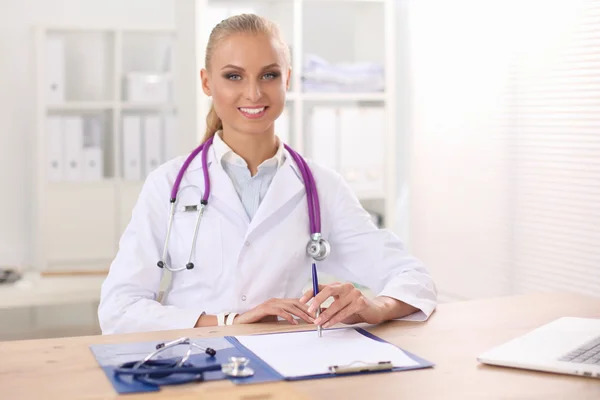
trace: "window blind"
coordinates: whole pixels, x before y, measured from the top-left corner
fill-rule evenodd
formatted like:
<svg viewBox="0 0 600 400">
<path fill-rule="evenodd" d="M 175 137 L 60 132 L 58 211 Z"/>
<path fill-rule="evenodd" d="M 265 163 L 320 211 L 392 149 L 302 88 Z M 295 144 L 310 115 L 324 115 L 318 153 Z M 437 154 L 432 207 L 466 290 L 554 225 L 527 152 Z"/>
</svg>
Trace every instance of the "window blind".
<svg viewBox="0 0 600 400">
<path fill-rule="evenodd" d="M 537 2 L 539 12 L 530 14 L 530 30 L 537 29 L 540 23 L 544 28 L 527 41 L 516 56 L 510 79 L 509 107 L 511 114 L 509 155 L 513 163 L 510 170 L 511 190 L 514 195 L 512 210 L 513 291 L 519 293 L 540 290 L 566 290 L 593 295 L 600 295 L 600 1 L 571 1 Z M 529 35 L 527 29 L 522 30 L 524 37 Z"/>
<path fill-rule="evenodd" d="M 406 58 L 410 121 L 407 144 L 409 188 L 410 251 L 422 259 L 434 277 L 443 301 L 551 290 L 564 290 L 600 296 L 600 0 L 509 0 L 493 3 L 474 0 L 408 0 L 407 37 L 409 50 Z"/>
</svg>

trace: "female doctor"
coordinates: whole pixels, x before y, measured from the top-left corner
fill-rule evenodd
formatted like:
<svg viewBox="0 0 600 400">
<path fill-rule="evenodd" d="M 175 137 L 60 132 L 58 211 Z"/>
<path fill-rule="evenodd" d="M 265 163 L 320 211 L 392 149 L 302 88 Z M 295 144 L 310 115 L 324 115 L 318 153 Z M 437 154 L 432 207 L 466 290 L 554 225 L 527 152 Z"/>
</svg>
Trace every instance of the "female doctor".
<svg viewBox="0 0 600 400">
<path fill-rule="evenodd" d="M 204 94 L 212 97 L 212 107 L 207 117 L 207 129 L 202 148 L 166 163 L 148 175 L 101 292 L 99 320 L 104 334 L 252 323 L 282 319 L 296 325 L 298 319 L 326 328 L 337 323 L 375 323 L 407 317 L 413 320 L 426 320 L 435 308 L 437 299 L 434 283 L 420 262 L 406 253 L 400 240 L 389 231 L 377 229 L 349 187 L 336 172 L 302 158 L 278 139 L 274 131 L 274 122 L 282 113 L 290 80 L 290 53 L 276 25 L 261 17 L 246 14 L 231 17 L 218 24 L 211 33 L 201 76 Z M 345 280 L 363 284 L 377 293 L 377 297 L 367 298 L 349 282 L 320 285 L 318 296 L 301 292 L 311 280 L 312 262 L 319 270 Z M 159 288 L 165 269 L 174 270 L 169 286 L 159 302 Z M 317 317 L 316 308 L 330 297 L 335 301 Z"/>
</svg>

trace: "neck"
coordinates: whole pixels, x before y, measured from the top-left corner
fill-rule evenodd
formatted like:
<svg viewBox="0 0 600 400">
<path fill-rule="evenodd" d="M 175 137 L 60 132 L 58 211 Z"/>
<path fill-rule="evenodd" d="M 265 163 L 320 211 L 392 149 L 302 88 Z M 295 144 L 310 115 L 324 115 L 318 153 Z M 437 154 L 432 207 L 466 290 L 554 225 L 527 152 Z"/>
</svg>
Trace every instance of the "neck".
<svg viewBox="0 0 600 400">
<path fill-rule="evenodd" d="M 256 135 L 243 134 L 224 128 L 222 134 L 223 141 L 238 155 L 245 160 L 253 177 L 256 173 L 259 165 L 266 160 L 271 158 L 277 153 L 277 140 L 275 136 L 274 131 Z"/>
</svg>

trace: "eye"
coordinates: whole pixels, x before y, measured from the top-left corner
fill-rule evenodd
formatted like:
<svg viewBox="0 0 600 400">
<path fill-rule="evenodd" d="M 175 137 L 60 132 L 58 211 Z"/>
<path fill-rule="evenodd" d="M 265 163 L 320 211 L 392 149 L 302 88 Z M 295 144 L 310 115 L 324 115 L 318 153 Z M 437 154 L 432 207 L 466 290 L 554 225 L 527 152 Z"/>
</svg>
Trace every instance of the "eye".
<svg viewBox="0 0 600 400">
<path fill-rule="evenodd" d="M 240 80 L 241 78 L 242 77 L 238 74 L 232 73 L 226 75 L 226 78 L 230 80 Z"/>
<path fill-rule="evenodd" d="M 270 72 L 263 75 L 263 78 L 267 80 L 277 79 L 275 78 L 279 77 L 279 73 L 274 73 Z"/>
</svg>

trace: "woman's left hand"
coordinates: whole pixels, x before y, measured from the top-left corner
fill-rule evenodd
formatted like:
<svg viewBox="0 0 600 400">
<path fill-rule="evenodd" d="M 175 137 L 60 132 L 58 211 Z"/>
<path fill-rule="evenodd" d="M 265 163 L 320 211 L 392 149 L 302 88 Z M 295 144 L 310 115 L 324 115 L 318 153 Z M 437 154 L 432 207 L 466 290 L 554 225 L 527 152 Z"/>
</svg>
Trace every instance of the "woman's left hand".
<svg viewBox="0 0 600 400">
<path fill-rule="evenodd" d="M 319 285 L 319 293 L 313 298 L 313 291 L 309 290 L 300 298 L 300 302 L 307 303 L 312 297 L 313 300 L 309 308 L 309 314 L 314 314 L 319 306 L 329 297 L 335 298 L 331 305 L 320 314 L 319 318 L 315 319 L 314 324 L 327 328 L 337 323 L 353 324 L 363 322 L 374 324 L 383 322 L 384 318 L 384 309 L 378 303 L 367 297 L 359 290 L 350 283 L 335 283 L 327 285 Z"/>
</svg>

